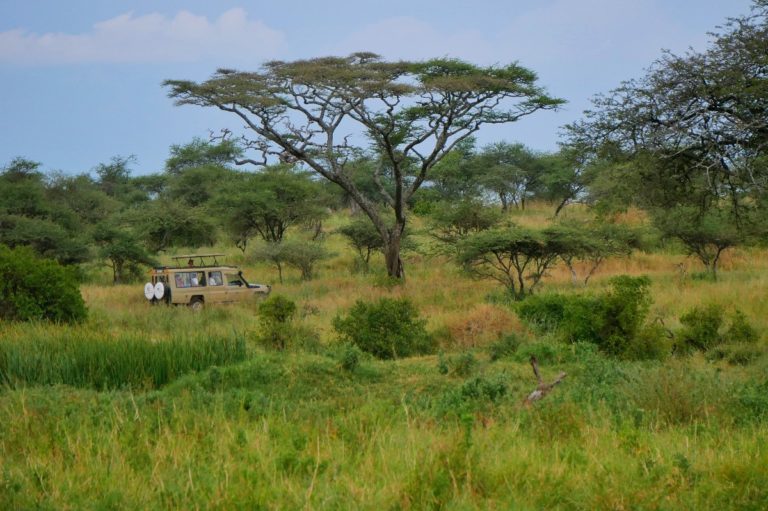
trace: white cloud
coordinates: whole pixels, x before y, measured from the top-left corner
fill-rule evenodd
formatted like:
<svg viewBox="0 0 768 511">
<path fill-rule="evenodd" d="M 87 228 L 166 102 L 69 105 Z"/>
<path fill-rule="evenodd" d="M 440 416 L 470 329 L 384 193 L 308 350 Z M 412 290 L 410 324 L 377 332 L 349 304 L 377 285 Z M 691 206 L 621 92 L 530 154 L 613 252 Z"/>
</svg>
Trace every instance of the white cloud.
<svg viewBox="0 0 768 511">
<path fill-rule="evenodd" d="M 267 26 L 259 20 L 250 20 L 243 9 L 236 8 L 226 11 L 214 20 L 185 11 L 180 11 L 172 19 L 158 13 L 136 16 L 131 12 L 94 24 L 90 32 L 78 34 L 60 33 L 34 34 L 18 28 L 0 33 L 0 62 L 35 65 L 104 62 L 110 63 L 189 62 L 212 59 L 232 65 L 245 62 L 250 63 L 276 56 L 282 49 L 285 37 L 282 33 Z"/>
<path fill-rule="evenodd" d="M 661 55 L 661 48 L 684 50 L 688 44 L 701 42 L 700 35 L 688 33 L 672 19 L 666 18 L 654 0 L 555 0 L 539 3 L 534 9 L 517 12 L 510 5 L 510 10 L 494 13 L 497 18 L 506 19 L 506 23 L 495 23 L 494 32 L 475 29 L 449 30 L 412 17 L 395 17 L 382 20 L 362 27 L 331 48 L 331 53 L 345 53 L 364 50 L 380 53 L 390 58 L 406 58 L 415 59 L 444 56 L 454 56 L 484 64 L 519 62 L 530 67 L 551 66 L 574 67 L 584 62 L 602 68 L 609 60 L 611 65 L 626 63 L 639 70 Z"/>
</svg>

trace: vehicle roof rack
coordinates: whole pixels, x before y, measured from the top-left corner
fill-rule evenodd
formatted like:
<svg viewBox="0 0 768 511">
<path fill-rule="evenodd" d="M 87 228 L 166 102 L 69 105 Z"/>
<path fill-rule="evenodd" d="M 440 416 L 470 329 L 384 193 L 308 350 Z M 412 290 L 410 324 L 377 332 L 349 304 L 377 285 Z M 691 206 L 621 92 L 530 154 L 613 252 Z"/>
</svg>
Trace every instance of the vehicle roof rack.
<svg viewBox="0 0 768 511">
<path fill-rule="evenodd" d="M 225 256 L 227 254 L 216 253 L 218 254 L 193 254 L 170 256 L 176 263 L 177 267 L 181 267 L 191 261 L 199 261 L 198 266 L 218 266 L 220 265 L 217 258 Z M 212 262 L 206 262 L 206 259 L 212 259 Z"/>
</svg>

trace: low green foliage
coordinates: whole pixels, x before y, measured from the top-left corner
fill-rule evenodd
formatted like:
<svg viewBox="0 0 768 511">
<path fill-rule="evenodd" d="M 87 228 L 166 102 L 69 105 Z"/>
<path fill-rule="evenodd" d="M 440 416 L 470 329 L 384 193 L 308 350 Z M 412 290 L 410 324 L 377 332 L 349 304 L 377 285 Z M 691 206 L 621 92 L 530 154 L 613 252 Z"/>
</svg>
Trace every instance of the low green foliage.
<svg viewBox="0 0 768 511">
<path fill-rule="evenodd" d="M 521 339 L 517 334 L 511 333 L 500 338 L 488 347 L 489 356 L 491 361 L 496 361 L 512 355 L 517 351 L 521 344 Z"/>
<path fill-rule="evenodd" d="M 393 359 L 432 352 L 434 348 L 434 339 L 425 329 L 426 321 L 419 318 L 418 311 L 408 299 L 397 299 L 383 298 L 373 304 L 358 300 L 345 316 L 337 316 L 333 321 L 334 328 L 340 335 L 342 339 L 381 359 Z"/>
<path fill-rule="evenodd" d="M 156 343 L 143 336 L 125 336 L 111 339 L 95 333 L 84 336 L 73 331 L 55 338 L 43 337 L 32 337 L 21 343 L 17 343 L 0 340 L 0 383 L 13 387 L 62 384 L 95 389 L 117 389 L 127 387 L 139 389 L 160 387 L 187 373 L 214 366 L 230 364 L 244 360 L 247 355 L 244 338 L 238 335 L 220 338 L 203 335 L 179 337 Z"/>
<path fill-rule="evenodd" d="M 280 295 L 272 295 L 259 304 L 259 314 L 260 322 L 264 330 L 259 338 L 261 342 L 273 348 L 282 350 L 287 347 L 292 337 L 293 332 L 291 322 L 292 321 L 297 309 L 295 302 Z"/>
<path fill-rule="evenodd" d="M 693 308 L 680 317 L 680 321 L 683 326 L 677 334 L 675 347 L 681 354 L 696 350 L 707 352 L 707 357 L 713 360 L 720 360 L 724 359 L 735 364 L 747 364 L 759 357 L 762 352 L 755 344 L 759 339 L 758 333 L 739 309 L 734 310 L 728 319 L 730 323 L 726 329 L 726 317 L 725 312 L 719 305 L 711 304 Z"/>
<path fill-rule="evenodd" d="M 440 374 L 464 377 L 470 376 L 478 366 L 478 359 L 470 352 L 466 352 L 455 356 L 447 356 L 443 353 L 439 353 L 438 364 L 438 371 Z"/>
<path fill-rule="evenodd" d="M 52 260 L 37 258 L 31 249 L 24 247 L 10 249 L 0 244 L 0 319 L 21 321 L 44 320 L 66 323 L 75 323 L 86 319 L 87 312 L 74 272 Z"/>
<path fill-rule="evenodd" d="M 720 330 L 724 322 L 724 314 L 721 307 L 714 304 L 700 307 L 695 307 L 680 317 L 680 321 L 683 327 L 678 334 L 678 344 L 685 349 L 691 348 L 706 351 L 723 342 Z"/>
<path fill-rule="evenodd" d="M 515 307 L 522 320 L 540 331 L 554 331 L 566 342 L 594 342 L 604 353 L 620 358 L 643 359 L 661 359 L 668 353 L 663 329 L 651 326 L 643 326 L 651 303 L 649 290 L 650 280 L 646 277 L 619 276 L 611 279 L 611 290 L 602 294 L 532 296 Z"/>
</svg>

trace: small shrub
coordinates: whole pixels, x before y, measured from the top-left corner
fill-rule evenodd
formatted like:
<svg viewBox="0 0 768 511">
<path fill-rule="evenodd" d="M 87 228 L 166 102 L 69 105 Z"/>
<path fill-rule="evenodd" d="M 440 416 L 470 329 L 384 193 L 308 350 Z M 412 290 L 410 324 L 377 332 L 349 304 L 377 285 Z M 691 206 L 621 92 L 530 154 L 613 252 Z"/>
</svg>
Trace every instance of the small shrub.
<svg viewBox="0 0 768 511">
<path fill-rule="evenodd" d="M 307 281 L 312 280 L 315 275 L 315 267 L 318 262 L 329 259 L 333 256 L 320 242 L 310 242 L 288 240 L 282 242 L 283 254 L 283 259 L 288 265 L 300 270 L 302 280 Z"/>
<path fill-rule="evenodd" d="M 631 343 L 629 343 L 623 353 L 623 358 L 630 360 L 663 360 L 668 356 L 671 351 L 670 341 L 668 338 L 668 332 L 661 325 L 654 323 L 641 328 Z"/>
<path fill-rule="evenodd" d="M 297 308 L 295 302 L 278 295 L 273 295 L 262 302 L 259 306 L 259 317 L 264 330 L 259 340 L 271 347 L 282 350 L 286 348 L 293 333 L 290 323 L 296 312 Z"/>
<path fill-rule="evenodd" d="M 498 403 L 508 393 L 507 376 L 502 374 L 487 376 L 477 376 L 465 381 L 461 386 L 450 389 L 444 392 L 437 402 L 435 411 L 438 417 L 445 417 L 462 418 L 479 411 L 486 411 L 489 407 Z"/>
<path fill-rule="evenodd" d="M 86 318 L 87 312 L 74 271 L 62 266 L 55 261 L 37 257 L 32 250 L 26 247 L 18 247 L 12 250 L 0 244 L 0 320 L 24 321 L 41 320 L 69 323 L 81 322 Z"/>
<path fill-rule="evenodd" d="M 719 306 L 711 303 L 710 305 L 701 307 L 696 307 L 679 318 L 684 328 L 679 332 L 678 341 L 678 345 L 685 350 L 692 348 L 704 351 L 708 350 L 723 342 L 723 338 L 720 331 L 724 321 L 723 312 Z"/>
<path fill-rule="evenodd" d="M 744 314 L 740 310 L 736 309 L 731 317 L 731 324 L 725 333 L 725 337 L 729 342 L 754 344 L 759 340 L 759 336 L 755 328 L 749 323 Z"/>
<path fill-rule="evenodd" d="M 618 276 L 611 280 L 611 290 L 601 295 L 558 295 L 554 294 L 530 297 L 517 306 L 517 311 L 521 318 L 536 329 L 557 332 L 563 340 L 570 343 L 581 342 L 591 342 L 599 346 L 600 350 L 612 356 L 632 358 L 638 357 L 645 358 L 662 349 L 658 346 L 650 346 L 652 332 L 645 332 L 649 335 L 641 335 L 641 330 L 651 304 L 649 291 L 650 281 L 647 277 Z M 632 346 L 637 341 L 643 346 Z"/>
<path fill-rule="evenodd" d="M 718 361 L 723 360 L 732 365 L 748 365 L 755 361 L 763 354 L 762 350 L 752 344 L 746 343 L 730 343 L 719 345 L 709 350 L 706 356 L 707 360 L 712 361 Z"/>
<path fill-rule="evenodd" d="M 754 382 L 738 387 L 733 397 L 732 403 L 733 413 L 738 422 L 743 423 L 762 422 L 768 420 L 768 380 L 759 383 Z"/>
<path fill-rule="evenodd" d="M 488 347 L 490 361 L 496 361 L 511 356 L 517 351 L 521 344 L 521 341 L 518 335 L 514 334 L 509 334 L 502 337 Z"/>
<path fill-rule="evenodd" d="M 566 304 L 570 298 L 565 295 L 551 293 L 549 294 L 533 295 L 522 301 L 517 303 L 515 310 L 522 320 L 528 325 L 538 331 L 553 331 L 558 329 L 562 323 L 564 318 Z"/>
<path fill-rule="evenodd" d="M 359 301 L 351 308 L 346 316 L 337 316 L 333 321 L 334 328 L 340 335 L 343 341 L 349 342 L 380 359 L 391 359 L 429 353 L 434 349 L 434 340 L 425 329 L 426 321 L 419 318 L 418 311 L 408 299 L 381 298 L 378 302 L 370 303 Z"/>
<path fill-rule="evenodd" d="M 442 374 L 448 374 L 456 376 L 465 377 L 470 375 L 478 365 L 478 361 L 472 353 L 467 352 L 454 357 L 445 358 L 443 354 L 439 357 L 438 366 L 438 371 Z"/>
</svg>

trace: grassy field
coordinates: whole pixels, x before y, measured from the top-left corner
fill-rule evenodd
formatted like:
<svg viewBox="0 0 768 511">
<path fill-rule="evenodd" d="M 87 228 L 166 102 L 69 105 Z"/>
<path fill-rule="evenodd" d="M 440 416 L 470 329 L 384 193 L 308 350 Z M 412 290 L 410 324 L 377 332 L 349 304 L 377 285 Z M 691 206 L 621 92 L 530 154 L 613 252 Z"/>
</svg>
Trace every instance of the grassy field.
<svg viewBox="0 0 768 511">
<path fill-rule="evenodd" d="M 297 302 L 295 326 L 301 339 L 284 352 L 269 351 L 258 342 L 261 328 L 255 303 L 206 309 L 198 314 L 184 308 L 149 307 L 139 285 L 86 284 L 82 289 L 90 317 L 83 325 L 0 324 L 0 509 L 767 509 L 768 501 L 768 251 L 753 249 L 734 250 L 725 257 L 718 282 L 698 278 L 699 266 L 671 248 L 608 261 L 591 282 L 588 290 L 600 291 L 614 274 L 647 275 L 653 280 L 651 317 L 675 331 L 681 315 L 694 306 L 715 303 L 730 311 L 740 309 L 760 334 L 758 358 L 743 365 L 709 361 L 701 353 L 649 363 L 608 359 L 588 344 L 567 344 L 528 331 L 494 283 L 470 280 L 447 260 L 423 250 L 406 255 L 407 283 L 392 287 L 380 273 L 351 274 L 355 255 L 333 231 L 345 218 L 336 216 L 327 223 L 327 245 L 336 255 L 320 267 L 316 280 L 303 282 L 289 269 L 283 285 L 277 285 L 277 271 L 230 250 L 230 262 L 242 264 L 251 280 L 275 284 L 274 292 Z M 407 297 L 416 305 L 439 342 L 440 354 L 387 362 L 364 358 L 353 371 L 342 368 L 331 320 L 361 299 L 368 301 L 382 297 Z M 546 381 L 565 370 L 567 377 L 546 399 L 528 406 L 522 401 L 537 384 L 527 360 L 535 353 Z M 572 286 L 568 272 L 559 266 L 545 279 L 541 292 L 585 292 Z M 489 348 L 510 332 L 524 340 L 516 351 L 492 362 Z M 550 211 L 535 208 L 514 219 L 528 225 L 545 225 Z"/>
</svg>

